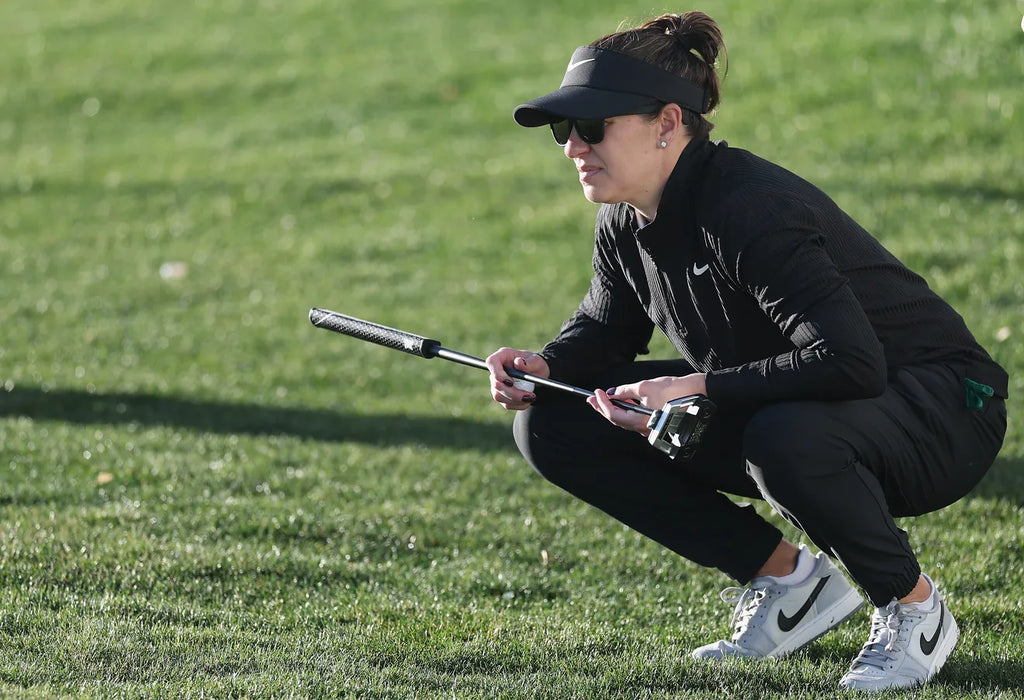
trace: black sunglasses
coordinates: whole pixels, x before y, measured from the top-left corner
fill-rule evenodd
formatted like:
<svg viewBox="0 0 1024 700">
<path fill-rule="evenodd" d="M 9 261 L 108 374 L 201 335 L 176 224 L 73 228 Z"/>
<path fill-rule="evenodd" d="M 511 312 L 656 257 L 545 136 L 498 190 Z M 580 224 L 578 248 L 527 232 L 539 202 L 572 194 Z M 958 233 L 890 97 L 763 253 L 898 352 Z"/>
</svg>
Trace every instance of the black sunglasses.
<svg viewBox="0 0 1024 700">
<path fill-rule="evenodd" d="M 596 144 L 602 141 L 605 135 L 605 119 L 566 119 L 556 122 L 549 123 L 555 142 L 563 147 L 568 141 L 574 127 L 581 140 L 588 144 Z"/>
<path fill-rule="evenodd" d="M 550 123 L 550 127 L 555 140 L 561 147 L 567 143 L 574 128 L 582 141 L 591 145 L 599 143 L 604 139 L 606 119 L 580 119 L 568 118 L 563 120 Z M 635 109 L 617 114 L 618 117 L 631 114 L 641 114 L 653 117 L 660 112 L 665 103 L 653 101 Z"/>
</svg>

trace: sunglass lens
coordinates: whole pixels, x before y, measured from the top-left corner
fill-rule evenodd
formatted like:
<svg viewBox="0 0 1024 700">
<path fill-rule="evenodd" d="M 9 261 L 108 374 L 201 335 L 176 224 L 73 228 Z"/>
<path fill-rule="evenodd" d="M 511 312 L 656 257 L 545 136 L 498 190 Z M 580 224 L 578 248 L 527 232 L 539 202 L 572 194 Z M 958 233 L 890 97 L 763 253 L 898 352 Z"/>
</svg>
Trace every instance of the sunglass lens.
<svg viewBox="0 0 1024 700">
<path fill-rule="evenodd" d="M 572 122 L 569 120 L 562 120 L 562 121 L 550 123 L 550 127 L 555 140 L 558 144 L 564 146 L 567 142 L 570 136 L 572 128 Z"/>
<path fill-rule="evenodd" d="M 585 143 L 594 144 L 601 142 L 604 137 L 604 119 L 592 119 L 590 120 L 579 120 L 574 123 L 578 134 Z"/>
</svg>

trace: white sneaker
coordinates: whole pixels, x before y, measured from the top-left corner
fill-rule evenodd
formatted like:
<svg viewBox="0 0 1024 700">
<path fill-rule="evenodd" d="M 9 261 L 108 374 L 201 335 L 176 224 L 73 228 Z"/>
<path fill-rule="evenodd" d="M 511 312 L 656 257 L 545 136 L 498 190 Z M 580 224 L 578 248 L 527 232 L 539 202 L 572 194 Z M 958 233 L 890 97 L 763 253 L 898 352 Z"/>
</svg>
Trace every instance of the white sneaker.
<svg viewBox="0 0 1024 700">
<path fill-rule="evenodd" d="M 800 583 L 786 586 L 773 577 L 754 578 L 748 588 L 726 588 L 721 595 L 723 601 L 736 604 L 732 620 L 733 634 L 731 640 L 721 640 L 695 649 L 692 653 L 694 659 L 719 660 L 729 657 L 765 658 L 782 656 L 796 651 L 841 624 L 861 607 L 864 599 L 823 552 L 810 559 L 815 563 L 810 575 Z"/>
<path fill-rule="evenodd" d="M 850 670 L 840 681 L 840 688 L 870 691 L 878 691 L 890 688 L 908 688 L 923 685 L 939 671 L 951 653 L 959 637 L 958 626 L 931 579 L 926 576 L 933 589 L 933 596 L 930 602 L 901 605 L 895 600 L 885 607 L 876 609 L 872 616 L 870 635 L 859 655 L 853 662 Z"/>
</svg>

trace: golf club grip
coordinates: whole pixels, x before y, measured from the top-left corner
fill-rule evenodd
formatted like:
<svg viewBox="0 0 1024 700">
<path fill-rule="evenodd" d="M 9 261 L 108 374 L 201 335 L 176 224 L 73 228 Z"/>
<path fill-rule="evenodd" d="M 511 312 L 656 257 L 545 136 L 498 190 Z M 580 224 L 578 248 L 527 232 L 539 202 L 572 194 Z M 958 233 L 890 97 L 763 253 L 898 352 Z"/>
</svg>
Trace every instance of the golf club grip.
<svg viewBox="0 0 1024 700">
<path fill-rule="evenodd" d="M 436 356 L 436 348 L 440 345 L 439 341 L 324 309 L 312 308 L 309 313 L 310 322 L 315 326 L 379 345 L 429 359 Z"/>
</svg>

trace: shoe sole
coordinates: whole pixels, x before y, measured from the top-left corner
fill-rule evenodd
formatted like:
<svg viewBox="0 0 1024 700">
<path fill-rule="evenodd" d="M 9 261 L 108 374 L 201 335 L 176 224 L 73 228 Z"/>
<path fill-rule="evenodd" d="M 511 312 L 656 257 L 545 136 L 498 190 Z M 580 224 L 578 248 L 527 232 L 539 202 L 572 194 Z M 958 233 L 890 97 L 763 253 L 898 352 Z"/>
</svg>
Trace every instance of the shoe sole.
<svg viewBox="0 0 1024 700">
<path fill-rule="evenodd" d="M 864 600 L 855 588 L 851 587 L 847 593 L 826 610 L 818 615 L 813 622 L 798 632 L 786 638 L 784 642 L 766 655 L 771 658 L 779 658 L 795 652 L 819 638 L 846 621 L 863 606 Z"/>
</svg>

